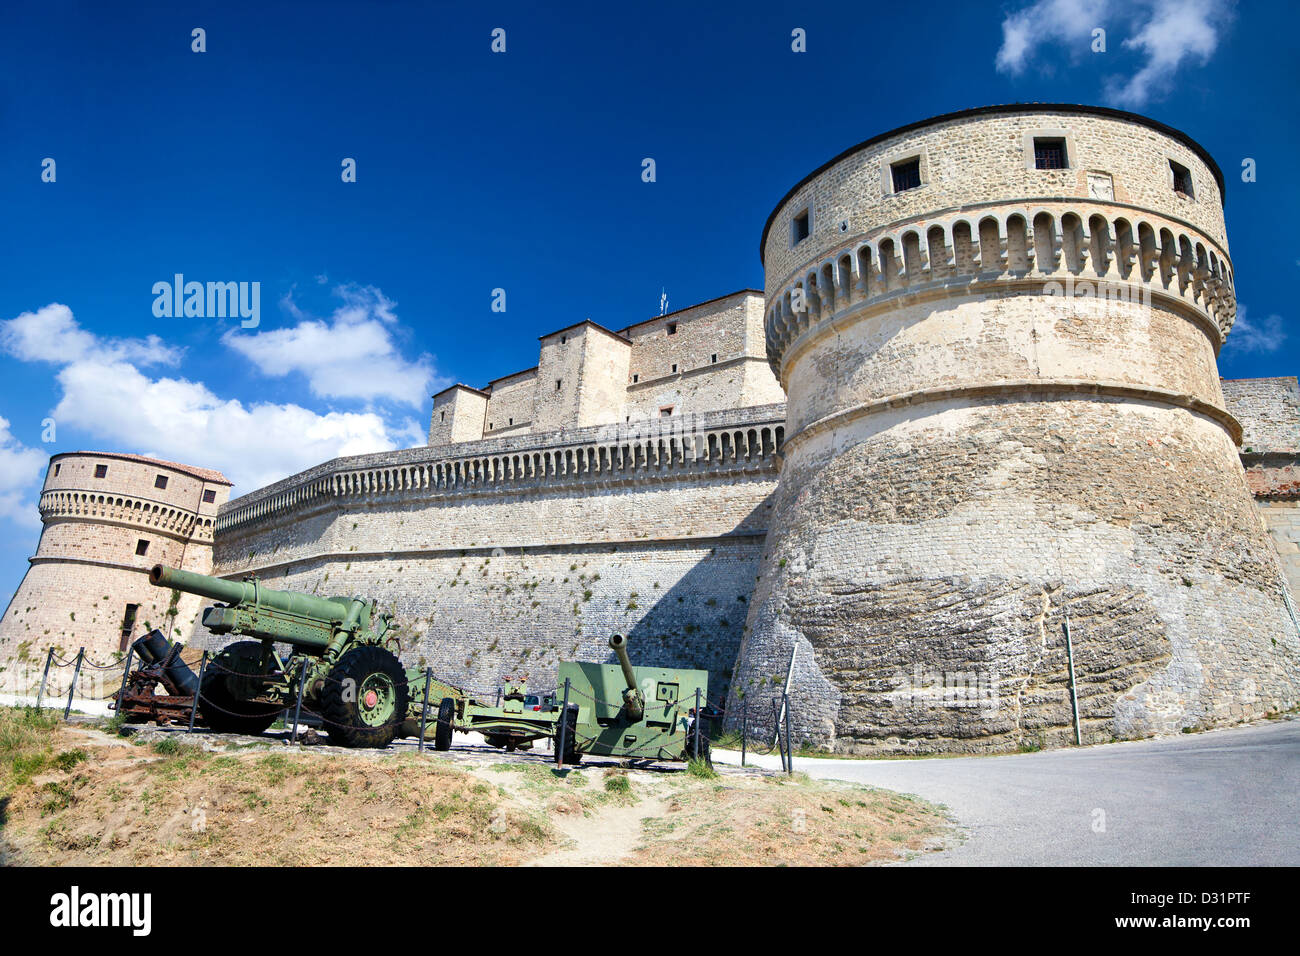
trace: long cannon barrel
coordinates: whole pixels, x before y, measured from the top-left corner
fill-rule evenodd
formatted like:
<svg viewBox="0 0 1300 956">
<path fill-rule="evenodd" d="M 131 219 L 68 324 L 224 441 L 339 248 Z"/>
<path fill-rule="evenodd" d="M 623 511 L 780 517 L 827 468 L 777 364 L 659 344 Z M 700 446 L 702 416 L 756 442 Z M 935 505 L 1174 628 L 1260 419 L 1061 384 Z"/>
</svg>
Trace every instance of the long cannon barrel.
<svg viewBox="0 0 1300 956">
<path fill-rule="evenodd" d="M 628 718 L 633 722 L 641 720 L 644 714 L 644 703 L 627 650 L 627 639 L 624 635 L 614 634 L 608 640 L 609 647 L 614 650 L 619 662 L 627 686 L 622 695 Z"/>
<path fill-rule="evenodd" d="M 291 592 L 278 591 L 263 587 L 256 580 L 236 582 L 172 568 L 159 564 L 152 568 L 149 575 L 150 582 L 157 586 L 200 595 L 231 605 L 256 606 L 326 623 L 337 624 L 344 621 L 348 613 L 348 604 L 339 601 Z"/>
</svg>

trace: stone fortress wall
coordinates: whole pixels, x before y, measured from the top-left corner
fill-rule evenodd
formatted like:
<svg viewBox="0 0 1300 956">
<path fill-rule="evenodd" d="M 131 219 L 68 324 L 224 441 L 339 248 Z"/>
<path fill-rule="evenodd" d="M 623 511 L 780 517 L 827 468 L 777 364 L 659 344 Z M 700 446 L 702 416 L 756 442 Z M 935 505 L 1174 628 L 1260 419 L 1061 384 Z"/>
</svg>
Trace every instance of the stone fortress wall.
<svg viewBox="0 0 1300 956">
<path fill-rule="evenodd" d="M 429 665 L 443 678 L 489 693 L 506 673 L 529 672 L 544 687 L 561 659 L 608 657 L 607 638 L 613 631 L 630 635 L 637 660 L 669 666 L 705 667 L 721 693 L 733 666 L 762 545 L 784 426 L 784 407 L 778 404 L 581 428 L 338 459 L 231 502 L 218 518 L 214 573 L 233 578 L 255 572 L 271 587 L 320 594 L 362 594 L 379 599 L 401 628 L 402 658 L 410 665 Z"/>
<path fill-rule="evenodd" d="M 1227 411 L 1214 360 L 1236 314 L 1218 168 L 1203 150 L 1177 132 L 1131 114 L 1083 107 L 1022 105 L 966 111 L 886 133 L 841 155 L 797 185 L 776 208 L 764 232 L 769 357 L 788 395 L 786 443 L 765 553 L 732 688 L 731 717 L 742 690 L 764 702 L 792 660 L 799 732 L 825 745 L 849 751 L 975 751 L 1064 744 L 1073 734 L 1063 624 L 1070 621 L 1083 736 L 1093 741 L 1229 723 L 1294 705 L 1300 697 L 1300 642 L 1281 568 L 1251 497 L 1237 450 L 1242 428 Z M 1039 150 L 1062 157 L 1061 168 L 1040 168 Z"/>
<path fill-rule="evenodd" d="M 38 548 L 22 581 L 0 621 L 0 661 L 40 662 L 49 646 L 68 659 L 83 645 L 89 659 L 106 663 L 132 639 L 158 626 L 175 639 L 189 640 L 190 625 L 202 606 L 198 596 L 179 595 L 173 605 L 171 593 L 148 584 L 147 569 L 160 562 L 202 573 L 211 571 L 213 532 L 218 510 L 228 497 L 231 484 L 220 473 L 140 456 L 78 451 L 52 456 L 38 505 L 43 525 Z"/>
<path fill-rule="evenodd" d="M 529 672 L 544 687 L 560 659 L 607 657 L 610 632 L 629 634 L 637 660 L 669 666 L 706 667 L 720 697 L 732 671 L 759 559 L 784 428 L 783 394 L 766 361 L 761 294 L 745 290 L 613 332 L 588 320 L 540 337 L 538 366 L 495 380 L 482 389 L 457 384 L 434 397 L 428 447 L 334 460 L 229 503 L 217 522 L 216 573 L 231 577 L 256 572 L 273 588 L 374 596 L 396 615 L 407 663 L 430 665 L 443 678 L 489 692 L 506 673 Z"/>
<path fill-rule="evenodd" d="M 1228 410 L 1243 424 L 1241 459 L 1246 472 L 1246 478 L 1286 572 L 1293 598 L 1300 593 L 1300 384 L 1295 376 L 1259 379 L 1223 380 L 1222 385 Z"/>
</svg>

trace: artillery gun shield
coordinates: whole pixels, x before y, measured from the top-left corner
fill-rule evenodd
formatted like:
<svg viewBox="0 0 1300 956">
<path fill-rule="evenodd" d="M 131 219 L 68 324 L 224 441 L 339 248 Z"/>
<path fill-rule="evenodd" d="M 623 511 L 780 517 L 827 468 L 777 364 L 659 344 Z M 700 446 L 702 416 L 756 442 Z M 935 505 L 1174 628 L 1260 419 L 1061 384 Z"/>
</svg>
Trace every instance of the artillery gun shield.
<svg viewBox="0 0 1300 956">
<path fill-rule="evenodd" d="M 362 645 L 346 651 L 325 680 L 320 695 L 322 715 L 326 721 L 326 729 L 332 738 L 340 738 L 345 746 L 382 748 L 388 745 L 396 735 L 399 725 L 406 719 L 409 699 L 407 675 L 399 660 L 389 650 L 373 645 Z"/>
<path fill-rule="evenodd" d="M 209 727 L 216 732 L 260 734 L 272 724 L 282 710 L 281 706 L 252 699 L 268 692 L 271 685 L 283 679 L 277 666 L 263 667 L 263 644 L 259 641 L 239 641 L 226 646 L 209 663 L 204 676 L 198 708 Z"/>
</svg>

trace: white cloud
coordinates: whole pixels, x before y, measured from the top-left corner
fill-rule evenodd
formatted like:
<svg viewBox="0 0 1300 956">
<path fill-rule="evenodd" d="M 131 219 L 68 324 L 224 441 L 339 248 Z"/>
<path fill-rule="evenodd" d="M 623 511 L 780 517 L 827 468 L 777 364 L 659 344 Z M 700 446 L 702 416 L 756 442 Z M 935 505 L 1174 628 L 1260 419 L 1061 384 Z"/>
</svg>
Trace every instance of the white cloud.
<svg viewBox="0 0 1300 956">
<path fill-rule="evenodd" d="M 1123 35 L 1122 48 L 1141 54 L 1143 66 L 1126 77 L 1113 77 L 1106 85 L 1106 99 L 1118 106 L 1138 108 L 1172 89 L 1175 72 L 1189 61 L 1207 62 L 1217 47 L 1220 35 L 1233 18 L 1233 0 L 1134 0 L 1128 3 L 1117 3 L 1112 0 L 1038 0 L 1030 5 L 1008 15 L 1002 24 L 1003 38 L 995 60 L 997 71 L 1017 75 L 1025 71 L 1040 47 L 1057 44 L 1075 51 L 1077 55 L 1090 50 L 1093 28 L 1107 29 L 1107 42 L 1113 44 Z M 1106 55 L 1114 55 L 1113 45 Z"/>
<path fill-rule="evenodd" d="M 150 340 L 109 340 L 80 328 L 68 307 L 54 304 L 0 324 L 0 346 L 19 359 L 59 364 L 57 379 L 63 393 L 52 415 L 60 429 L 80 429 L 107 448 L 138 453 L 220 470 L 236 484 L 239 495 L 334 457 L 422 445 L 425 436 L 413 418 L 391 424 L 375 412 L 317 412 L 295 404 L 247 403 L 219 396 L 202 383 L 179 377 L 151 377 L 138 366 L 178 354 Z M 14 447 L 17 476 L 35 460 L 43 467 L 46 454 Z M 6 485 L 0 483 L 0 514 L 4 514 Z M 31 510 L 30 500 L 17 510 Z M 0 457 L 8 446 L 0 442 Z M 6 472 L 0 463 L 0 482 Z"/>
<path fill-rule="evenodd" d="M 1108 88 L 1108 97 L 1121 106 L 1142 107 L 1154 96 L 1166 93 L 1172 88 L 1174 74 L 1186 59 L 1196 59 L 1203 64 L 1208 61 L 1218 44 L 1218 31 L 1230 21 L 1232 13 L 1231 4 L 1225 0 L 1158 0 L 1149 18 L 1134 36 L 1124 41 L 1125 47 L 1142 51 L 1146 60 L 1145 66 L 1123 83 L 1112 82 Z"/>
<path fill-rule="evenodd" d="M 0 517 L 31 528 L 39 527 L 39 516 L 32 504 L 33 491 L 43 476 L 48 459 L 47 454 L 40 450 L 24 446 L 10 433 L 10 421 L 0 416 Z"/>
<path fill-rule="evenodd" d="M 294 327 L 247 333 L 231 328 L 222 338 L 223 343 L 241 354 L 266 376 L 283 377 L 297 372 L 305 376 L 313 395 L 324 398 L 392 401 L 422 408 L 430 392 L 451 383 L 435 375 L 432 357 L 425 355 L 408 362 L 400 353 L 396 339 L 398 327 L 394 303 L 373 287 L 341 286 L 333 291 L 343 301 L 327 322 L 313 318 L 300 309 L 289 294 L 282 301 L 283 308 L 298 322 Z"/>
<path fill-rule="evenodd" d="M 1109 5 L 1107 0 L 1039 0 L 1030 6 L 1007 16 L 1003 22 L 1003 42 L 995 59 L 998 71 L 1016 74 L 1023 72 L 1035 47 L 1048 42 L 1066 44 L 1078 43 L 1081 50 L 1087 50 L 1093 28 L 1102 27 Z"/>
<path fill-rule="evenodd" d="M 1287 337 L 1281 316 L 1274 314 L 1268 315 L 1259 323 L 1247 318 L 1247 308 L 1239 303 L 1235 320 L 1224 347 L 1242 353 L 1275 352 L 1280 348 Z"/>
<path fill-rule="evenodd" d="M 0 322 L 0 348 L 23 361 L 41 361 L 60 365 L 90 359 L 133 362 L 143 365 L 176 365 L 182 354 L 181 350 L 166 346 L 158 336 L 152 335 L 142 339 L 127 339 L 100 337 L 79 327 L 70 308 L 60 303 L 52 303 L 34 312 L 25 312 L 10 321 Z"/>
</svg>

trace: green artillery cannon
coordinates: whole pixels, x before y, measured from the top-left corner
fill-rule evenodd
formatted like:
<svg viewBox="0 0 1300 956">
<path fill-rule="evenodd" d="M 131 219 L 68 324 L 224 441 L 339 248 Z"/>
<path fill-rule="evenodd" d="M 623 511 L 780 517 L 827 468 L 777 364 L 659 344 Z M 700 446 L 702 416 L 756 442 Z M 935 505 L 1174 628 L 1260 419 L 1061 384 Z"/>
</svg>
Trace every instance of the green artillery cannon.
<svg viewBox="0 0 1300 956">
<path fill-rule="evenodd" d="M 557 710 L 551 703 L 527 692 L 527 675 L 520 678 L 506 677 L 499 702 L 491 705 L 466 697 L 447 696 L 440 701 L 434 737 L 435 750 L 450 750 L 453 730 L 482 733 L 489 745 L 512 752 L 521 747 L 530 748 L 535 740 L 552 737 L 555 731 Z"/>
<path fill-rule="evenodd" d="M 563 662 L 558 665 L 556 698 L 562 696 L 567 679 L 569 694 L 562 762 L 576 764 L 584 754 L 651 760 L 689 760 L 695 753 L 697 735 L 700 759 L 709 760 L 708 742 L 694 712 L 697 688 L 702 702 L 707 700 L 708 671 L 632 665 L 627 652 L 627 638 L 613 634 L 608 642 L 619 663 Z M 510 748 L 544 737 L 560 738 L 561 706 L 542 706 L 537 710 L 508 711 L 511 701 L 491 707 L 470 699 L 449 697 L 441 701 L 435 736 L 435 749 L 449 749 L 453 730 L 483 732 L 489 744 Z"/>
<path fill-rule="evenodd" d="M 303 708 L 323 718 L 329 735 L 350 746 L 384 747 L 395 737 L 417 732 L 426 676 L 419 670 L 406 670 L 391 648 L 397 644 L 390 615 L 378 613 L 375 602 L 355 597 L 318 597 L 264 588 L 256 577 L 235 582 L 157 565 L 150 572 L 150 582 L 157 586 L 201 595 L 222 602 L 204 609 L 202 624 L 215 634 L 250 637 L 227 645 L 210 659 L 202 680 L 199 711 L 214 731 L 256 734 L 266 730 L 286 708 L 296 706 L 300 692 Z M 455 688 L 434 680 L 428 688 L 434 699 L 461 696 Z M 274 644 L 288 644 L 293 652 L 282 658 Z"/>
</svg>

